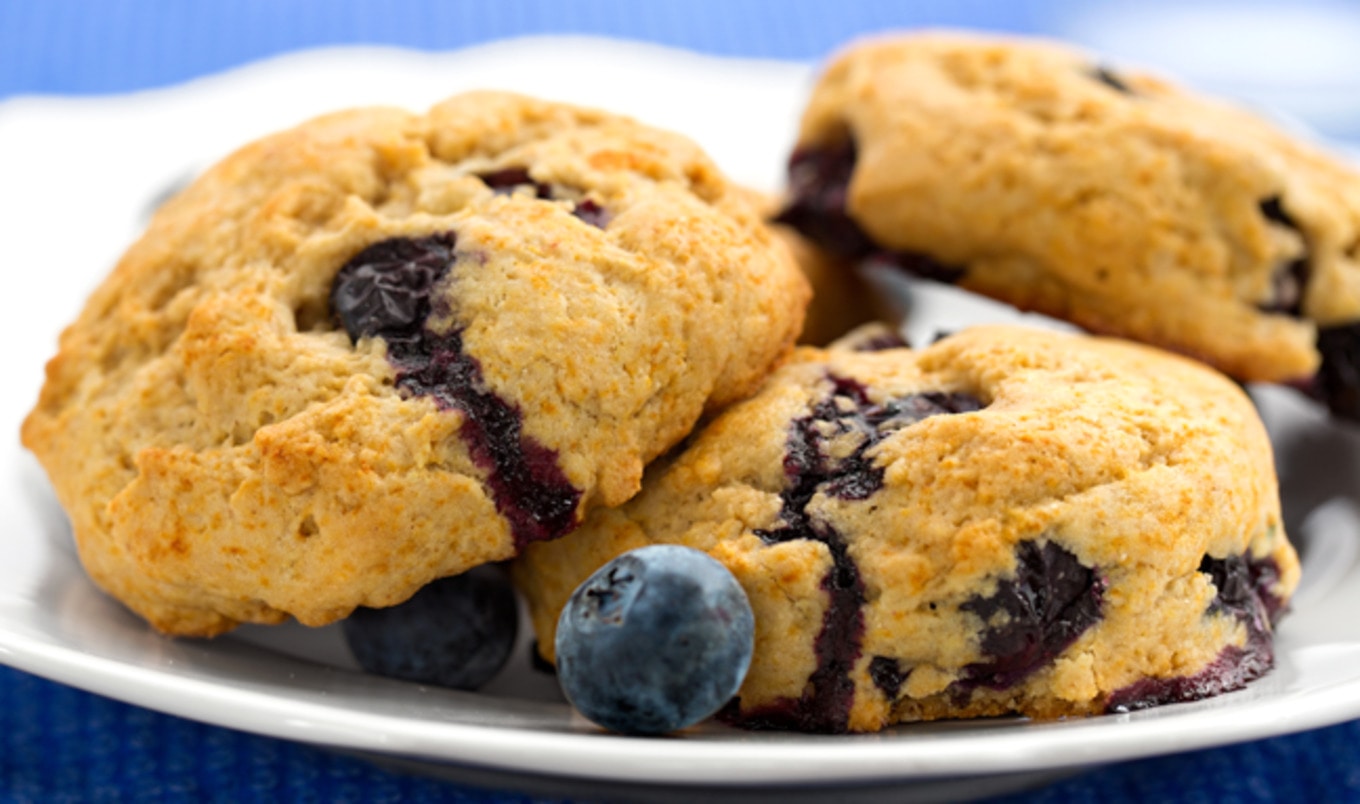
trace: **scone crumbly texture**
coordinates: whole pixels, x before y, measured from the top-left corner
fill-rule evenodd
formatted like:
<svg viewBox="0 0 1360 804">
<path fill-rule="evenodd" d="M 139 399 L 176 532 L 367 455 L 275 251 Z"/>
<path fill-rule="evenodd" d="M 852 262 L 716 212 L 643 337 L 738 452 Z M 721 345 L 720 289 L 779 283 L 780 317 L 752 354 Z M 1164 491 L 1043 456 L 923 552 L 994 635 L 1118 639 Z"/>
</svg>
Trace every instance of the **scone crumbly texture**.
<svg viewBox="0 0 1360 804">
<path fill-rule="evenodd" d="M 812 294 L 798 343 L 813 346 L 824 346 L 858 326 L 877 321 L 899 323 L 903 317 L 903 304 L 894 304 L 892 298 L 870 286 L 851 261 L 825 250 L 790 226 L 772 220 L 783 205 L 782 199 L 747 188 L 747 194 L 770 224 L 772 231 L 787 247 L 809 284 Z"/>
<path fill-rule="evenodd" d="M 1136 344 L 1005 326 L 968 329 L 922 350 L 801 349 L 754 397 L 719 416 L 679 453 L 649 468 L 642 493 L 618 509 L 596 510 L 570 538 L 531 545 L 511 567 L 528 601 L 540 648 L 550 660 L 558 612 L 577 584 L 613 556 L 650 543 L 682 544 L 706 551 L 732 570 L 750 597 L 756 619 L 755 654 L 743 687 L 723 717 L 739 725 L 828 732 L 877 730 L 897 722 L 1016 713 L 1043 719 L 1119 711 L 1203 697 L 1242 686 L 1271 668 L 1273 626 L 1299 580 L 1299 564 L 1282 528 L 1270 443 L 1250 401 L 1231 381 L 1197 363 Z"/>
<path fill-rule="evenodd" d="M 931 262 L 927 275 L 948 277 L 968 289 L 1104 333 L 1155 344 L 1204 360 L 1242 381 L 1307 381 L 1318 369 L 1317 330 L 1360 322 L 1360 171 L 1244 109 L 1198 96 L 1151 75 L 1107 66 L 1085 52 L 1046 41 L 929 31 L 866 40 L 849 47 L 826 67 L 805 110 L 793 163 L 794 173 L 848 174 L 848 188 L 825 191 L 876 249 Z"/>
<path fill-rule="evenodd" d="M 65 333 L 21 438 L 43 463 L 70 518 L 83 563 L 99 585 L 168 634 L 212 635 L 244 621 L 325 624 L 361 606 L 393 606 L 433 579 L 513 555 L 525 542 L 562 535 L 594 505 L 619 505 L 638 490 L 644 464 L 684 437 L 701 416 L 748 395 L 790 348 L 800 329 L 808 290 L 782 243 L 774 239 L 751 204 L 691 141 L 617 116 L 504 93 L 454 96 L 423 115 L 383 107 L 336 113 L 253 143 L 221 162 L 162 208 Z"/>
<path fill-rule="evenodd" d="M 894 305 L 891 297 L 870 285 L 853 264 L 828 252 L 806 238 L 791 227 L 776 222 L 771 225 L 776 236 L 785 242 L 812 289 L 812 298 L 807 310 L 805 324 L 798 340 L 801 345 L 824 346 L 862 325 L 877 321 L 899 323 L 903 317 L 902 305 Z"/>
</svg>

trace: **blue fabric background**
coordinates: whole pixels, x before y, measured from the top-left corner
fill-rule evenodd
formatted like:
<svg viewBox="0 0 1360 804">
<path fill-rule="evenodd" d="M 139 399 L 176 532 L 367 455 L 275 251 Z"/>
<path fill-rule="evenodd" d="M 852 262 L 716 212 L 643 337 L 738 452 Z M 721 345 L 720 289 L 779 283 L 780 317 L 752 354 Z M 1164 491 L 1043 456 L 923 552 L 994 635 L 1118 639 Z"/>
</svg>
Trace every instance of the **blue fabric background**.
<svg viewBox="0 0 1360 804">
<path fill-rule="evenodd" d="M 971 26 L 1022 32 L 1060 31 L 1057 21 L 1078 4 L 1068 2 L 936 0 L 912 3 L 751 0 L 579 0 L 490 0 L 486 2 L 399 2 L 375 0 L 254 0 L 215 3 L 163 0 L 0 0 L 0 99 L 26 93 L 108 93 L 165 85 L 292 49 L 346 43 L 391 44 L 438 51 L 528 33 L 587 33 L 653 41 L 717 54 L 816 60 L 855 34 L 887 28 L 927 25 Z M 304 746 L 234 732 L 140 709 L 0 667 L 0 801 L 496 801 L 530 801 L 518 792 L 480 790 L 390 772 L 353 758 Z M 1297 735 L 1092 770 L 1044 788 L 1005 800 L 1041 802 L 1360 800 L 1360 725 L 1359 721 Z M 607 79 L 582 74 L 582 81 Z"/>
<path fill-rule="evenodd" d="M 215 3 L 178 0 L 7 0 L 0 4 L 0 97 L 18 92 L 110 92 L 166 84 L 288 50 L 329 44 L 380 43 L 434 50 L 450 49 L 500 38 L 541 33 L 587 33 L 654 41 L 716 54 L 798 59 L 817 58 L 855 33 L 895 26 L 929 24 L 952 25 L 982 24 L 998 29 L 1033 30 L 1064 4 L 1027 1 L 1003 2 L 928 0 L 912 3 L 817 2 L 764 0 L 582 0 L 489 0 L 482 2 L 410 2 L 371 0 L 243 0 Z"/>
</svg>

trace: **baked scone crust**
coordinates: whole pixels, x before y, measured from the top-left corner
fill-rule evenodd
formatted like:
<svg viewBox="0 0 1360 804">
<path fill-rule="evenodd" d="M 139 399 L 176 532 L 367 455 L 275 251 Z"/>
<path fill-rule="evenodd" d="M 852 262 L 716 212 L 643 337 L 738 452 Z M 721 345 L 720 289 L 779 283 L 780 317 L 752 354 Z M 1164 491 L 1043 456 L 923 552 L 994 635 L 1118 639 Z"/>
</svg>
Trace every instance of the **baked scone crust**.
<svg viewBox="0 0 1360 804">
<path fill-rule="evenodd" d="M 835 255 L 818 246 L 793 227 L 772 220 L 778 213 L 782 204 L 782 199 L 747 188 L 751 201 L 768 221 L 773 232 L 787 247 L 809 284 L 812 294 L 797 343 L 814 346 L 825 346 L 858 326 L 878 321 L 900 325 L 906 304 L 898 303 L 865 280 L 850 261 Z"/>
<path fill-rule="evenodd" d="M 275 622 L 289 616 L 315 626 L 343 617 L 356 606 L 395 605 L 432 579 L 512 556 L 526 539 L 560 535 L 594 505 L 618 505 L 637 491 L 644 465 L 686 435 L 701 416 L 748 395 L 788 351 L 801 327 L 808 290 L 782 243 L 774 239 L 751 204 L 691 141 L 614 115 L 509 94 L 485 92 L 454 97 L 422 115 L 378 107 L 330 115 L 248 145 L 213 168 L 162 208 L 62 337 L 37 405 L 23 424 L 22 441 L 41 459 L 71 520 L 82 560 L 95 582 L 167 633 L 211 636 L 241 622 Z M 398 389 L 401 377 L 383 338 L 351 333 L 337 324 L 329 301 L 337 271 L 376 244 L 451 241 L 454 255 L 431 295 L 427 335 L 458 339 L 476 392 L 508 411 L 521 430 L 504 441 L 568 490 L 566 524 L 547 534 L 516 532 L 486 456 L 468 435 L 468 406 Z"/>
<path fill-rule="evenodd" d="M 1271 628 L 1298 581 L 1300 564 L 1283 531 L 1270 444 L 1250 401 L 1231 381 L 1193 361 L 1125 342 L 1002 326 L 971 328 L 919 351 L 800 350 L 753 398 L 724 412 L 677 454 L 649 468 L 642 493 L 618 509 L 596 510 L 570 538 L 531 545 L 512 566 L 546 658 L 551 659 L 557 615 L 577 584 L 612 557 L 650 543 L 678 543 L 704 550 L 728 566 L 746 589 L 756 616 L 755 658 L 728 719 L 739 724 L 824 731 L 873 731 L 896 722 L 1018 713 L 1040 718 L 1084 715 L 1200 697 L 1240 686 L 1271 667 Z M 917 405 L 954 407 L 904 425 L 891 410 Z"/>
<path fill-rule="evenodd" d="M 1078 324 L 1093 332 L 1129 337 L 1196 357 L 1243 381 L 1305 381 L 1318 370 L 1317 329 L 1360 321 L 1360 173 L 1341 159 L 1247 111 L 1193 94 L 1149 74 L 1105 67 L 1088 54 L 1062 44 L 941 31 L 866 39 L 847 48 L 826 67 L 805 109 L 795 157 L 849 147 L 855 161 L 844 209 L 879 249 L 925 256 L 950 270 L 964 288 Z"/>
</svg>

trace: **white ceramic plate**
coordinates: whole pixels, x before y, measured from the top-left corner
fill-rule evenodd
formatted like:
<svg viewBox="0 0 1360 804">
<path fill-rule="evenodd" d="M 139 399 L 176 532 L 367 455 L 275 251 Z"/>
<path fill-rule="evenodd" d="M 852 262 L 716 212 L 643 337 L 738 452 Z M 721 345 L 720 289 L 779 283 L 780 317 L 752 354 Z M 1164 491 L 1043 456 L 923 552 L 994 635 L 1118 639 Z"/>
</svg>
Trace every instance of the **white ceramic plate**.
<svg viewBox="0 0 1360 804">
<path fill-rule="evenodd" d="M 703 786 L 753 794 L 780 788 L 780 799 L 833 786 L 957 796 L 989 792 L 1082 766 L 1270 736 L 1360 718 L 1360 488 L 1360 431 L 1339 427 L 1287 392 L 1269 388 L 1258 396 L 1279 452 L 1288 524 L 1305 551 L 1305 577 L 1293 613 L 1278 632 L 1278 669 L 1245 690 L 1207 701 L 1130 714 L 1048 724 L 1009 720 L 919 725 L 867 736 L 833 737 L 741 732 L 709 725 L 677 738 L 642 739 L 605 735 L 569 711 L 548 677 L 533 673 L 522 655 L 486 691 L 472 694 L 425 688 L 356 673 L 334 629 L 250 628 L 214 641 L 164 640 L 89 585 L 72 555 L 67 524 L 34 461 L 16 446 L 17 425 L 34 399 L 57 333 L 140 227 L 150 201 L 166 187 L 252 137 L 334 108 L 380 101 L 419 109 L 460 89 L 500 87 L 615 109 L 695 137 L 737 179 L 758 187 L 777 188 L 811 70 L 800 65 L 707 58 L 653 47 L 595 40 L 525 39 L 449 55 L 349 49 L 296 55 L 164 91 L 99 99 L 19 99 L 0 105 L 0 221 L 4 221 L 5 307 L 0 323 L 12 386 L 0 398 L 0 464 L 11 473 L 0 489 L 0 662 L 114 698 L 215 724 L 389 758 L 468 778 L 555 790 L 622 790 L 662 797 L 666 788 Z M 943 288 L 914 294 L 915 321 L 997 318 L 1014 315 Z"/>
</svg>

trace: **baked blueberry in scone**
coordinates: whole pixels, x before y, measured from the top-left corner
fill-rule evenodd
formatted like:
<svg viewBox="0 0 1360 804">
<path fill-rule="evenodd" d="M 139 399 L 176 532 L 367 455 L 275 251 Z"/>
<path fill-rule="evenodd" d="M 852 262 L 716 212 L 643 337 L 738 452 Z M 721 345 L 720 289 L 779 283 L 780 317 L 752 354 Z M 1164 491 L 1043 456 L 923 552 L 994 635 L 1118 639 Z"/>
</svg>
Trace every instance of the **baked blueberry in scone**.
<svg viewBox="0 0 1360 804">
<path fill-rule="evenodd" d="M 393 606 L 432 580 L 513 555 L 527 544 L 564 535 L 594 506 L 620 504 L 638 491 L 643 465 L 686 436 L 699 418 L 751 393 L 798 336 L 808 290 L 782 243 L 775 240 L 750 202 L 691 141 L 610 114 L 501 93 L 475 93 L 452 98 L 424 114 L 372 108 L 323 117 L 240 149 L 164 206 L 63 335 L 37 405 L 23 424 L 23 441 L 42 461 L 72 521 L 82 560 L 97 584 L 167 633 L 210 636 L 243 621 L 329 623 L 359 606 Z"/>
<path fill-rule="evenodd" d="M 1299 579 L 1298 560 L 1284 533 L 1270 443 L 1250 401 L 1233 382 L 1201 364 L 1134 343 L 1003 326 L 966 329 L 921 350 L 864 348 L 864 339 L 826 350 L 802 349 L 752 398 L 725 411 L 676 453 L 649 467 L 642 493 L 619 508 L 595 510 L 568 539 L 533 544 L 513 563 L 512 574 L 529 603 L 539 646 L 550 661 L 558 613 L 579 582 L 616 555 L 648 544 L 678 544 L 705 550 L 739 578 L 755 614 L 755 650 L 745 682 L 722 716 L 740 726 L 824 732 L 873 731 L 897 722 L 1016 713 L 1041 718 L 1114 712 L 1205 697 L 1240 687 L 1271 669 L 1273 628 Z"/>
<path fill-rule="evenodd" d="M 781 218 L 826 248 L 850 258 L 868 256 L 1102 333 L 1159 345 L 1208 362 L 1238 380 L 1295 383 L 1325 402 L 1340 416 L 1360 420 L 1360 171 L 1252 114 L 1138 72 L 1110 69 L 1086 53 L 1043 41 L 925 32 L 866 40 L 847 49 L 826 68 L 808 103 L 789 170 L 790 198 Z"/>
</svg>

